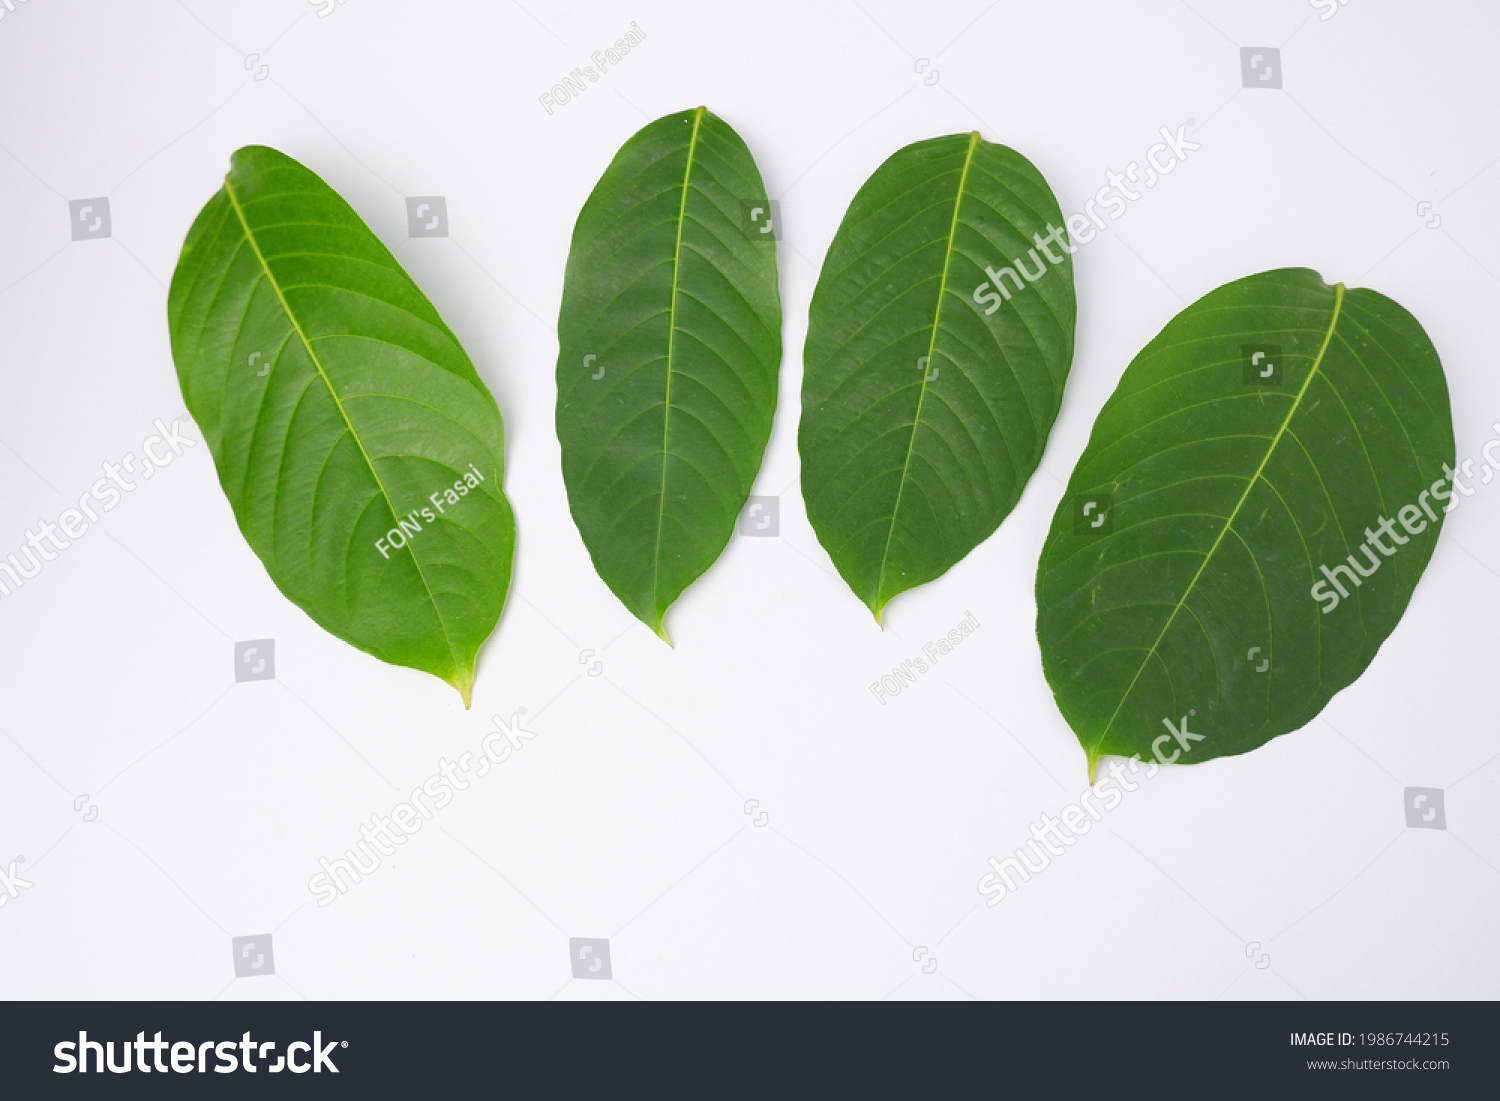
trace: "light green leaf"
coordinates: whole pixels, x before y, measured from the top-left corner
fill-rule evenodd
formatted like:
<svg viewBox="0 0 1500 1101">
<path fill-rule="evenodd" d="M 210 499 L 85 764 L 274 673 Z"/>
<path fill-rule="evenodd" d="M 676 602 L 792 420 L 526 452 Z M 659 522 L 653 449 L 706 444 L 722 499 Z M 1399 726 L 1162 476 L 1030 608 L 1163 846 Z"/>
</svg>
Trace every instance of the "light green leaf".
<svg viewBox="0 0 1500 1101">
<path fill-rule="evenodd" d="M 1041 458 L 1071 364 L 1076 312 L 1071 257 L 1059 205 L 1039 172 L 1021 154 L 972 133 L 939 137 L 904 147 L 883 163 L 858 191 L 829 249 L 812 301 L 805 351 L 799 445 L 806 510 L 816 535 L 855 594 L 880 618 L 892 596 L 938 577 L 996 530 L 1013 507 Z"/>
<path fill-rule="evenodd" d="M 715 560 L 728 541 L 760 465 L 774 414 L 781 347 L 774 233 L 764 233 L 768 205 L 759 172 L 745 144 L 725 122 L 701 107 L 656 120 L 622 146 L 589 197 L 574 229 L 560 314 L 556 424 L 571 511 L 598 573 L 629 610 L 665 639 L 663 613 Z"/>
<path fill-rule="evenodd" d="M 425 296 L 348 204 L 315 173 L 276 150 L 252 145 L 235 152 L 225 183 L 199 214 L 186 239 L 168 298 L 172 349 L 184 400 L 211 448 L 220 481 L 242 532 L 280 590 L 330 633 L 388 662 L 430 672 L 455 686 L 469 705 L 477 652 L 499 620 L 509 586 L 515 538 L 514 517 L 503 492 L 504 434 L 499 409 L 458 341 Z"/>
<path fill-rule="evenodd" d="M 1090 776 L 1103 755 L 1195 762 L 1248 751 L 1304 725 L 1364 670 L 1399 620 L 1437 543 L 1455 451 L 1447 384 L 1437 353 L 1418 322 L 1398 304 L 1371 290 L 1327 286 L 1309 269 L 1283 269 L 1255 275 L 1220 287 L 1178 314 L 1134 359 L 1100 414 L 1053 522 L 1037 576 L 1038 632 L 1045 672 L 1059 705 L 1086 752 Z"/>
</svg>

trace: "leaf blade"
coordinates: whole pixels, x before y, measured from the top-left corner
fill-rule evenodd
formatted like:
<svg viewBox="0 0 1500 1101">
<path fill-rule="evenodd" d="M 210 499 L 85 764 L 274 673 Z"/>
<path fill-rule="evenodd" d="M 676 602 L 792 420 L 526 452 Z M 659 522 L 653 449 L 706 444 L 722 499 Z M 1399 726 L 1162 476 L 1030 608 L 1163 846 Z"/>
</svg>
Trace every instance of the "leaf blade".
<svg viewBox="0 0 1500 1101">
<path fill-rule="evenodd" d="M 799 443 L 809 520 L 842 577 L 878 619 L 893 596 L 938 577 L 995 530 L 1012 508 L 1041 457 L 1071 363 L 1076 303 L 1061 211 L 1041 175 L 1023 156 L 971 133 L 931 139 L 899 149 L 871 175 L 852 201 L 824 262 L 809 315 Z M 1061 254 L 1036 255 L 1042 233 Z M 1003 292 L 993 291 L 992 274 L 998 276 Z"/>
<path fill-rule="evenodd" d="M 664 612 L 722 552 L 759 468 L 774 414 L 781 347 L 774 246 L 750 238 L 744 217 L 754 204 L 766 207 L 763 184 L 747 147 L 729 126 L 702 107 L 651 122 L 622 146 L 587 200 L 575 225 L 559 319 L 557 430 L 570 509 L 599 575 L 629 610 L 665 639 Z"/>
<path fill-rule="evenodd" d="M 390 253 L 341 197 L 310 170 L 275 150 L 252 145 L 236 152 L 224 185 L 200 213 L 186 239 L 169 296 L 169 325 L 180 384 L 190 412 L 201 427 L 240 529 L 280 590 L 332 634 L 386 661 L 431 672 L 454 685 L 469 703 L 476 655 L 503 610 L 514 549 L 514 517 L 502 491 L 504 431 L 497 406 L 456 338 Z M 464 483 L 463 510 L 438 509 L 427 494 Z"/>
<path fill-rule="evenodd" d="M 1366 668 L 1404 610 L 1435 545 L 1444 513 L 1426 504 L 1455 454 L 1445 378 L 1433 345 L 1411 314 L 1375 291 L 1328 286 L 1307 269 L 1281 269 L 1229 283 L 1180 312 L 1136 357 L 1102 411 L 1054 519 L 1037 571 L 1038 633 L 1047 680 L 1086 753 L 1091 779 L 1100 756 L 1180 752 L 1191 763 L 1247 751 L 1305 724 Z M 1357 617 L 1315 594 L 1327 571 L 1353 575 L 1349 556 L 1385 517 L 1407 516 L 1405 537 L 1368 546 L 1370 572 L 1347 589 Z M 1080 508 L 1095 496 L 1108 507 L 1108 530 L 1092 531 Z M 1199 726 L 1189 740 L 1166 733 L 1192 715 Z M 1278 358 L 1282 383 L 1255 378 Z"/>
</svg>

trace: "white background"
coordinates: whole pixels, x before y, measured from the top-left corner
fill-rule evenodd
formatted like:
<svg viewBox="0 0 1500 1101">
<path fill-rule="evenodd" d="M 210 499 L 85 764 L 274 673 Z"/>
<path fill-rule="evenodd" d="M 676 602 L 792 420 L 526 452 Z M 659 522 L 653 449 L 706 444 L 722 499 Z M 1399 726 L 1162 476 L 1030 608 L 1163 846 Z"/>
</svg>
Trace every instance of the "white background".
<svg viewBox="0 0 1500 1101">
<path fill-rule="evenodd" d="M 1500 601 L 1500 485 L 1482 486 L 1453 516 L 1405 617 L 1364 676 L 1309 726 L 1248 755 L 1165 770 L 1019 892 L 987 909 L 975 884 L 1037 818 L 1074 802 L 1086 786 L 1084 756 L 1041 677 L 1031 586 L 1045 530 L 1096 414 L 1134 353 L 1187 303 L 1232 278 L 1290 264 L 1390 294 L 1422 320 L 1447 367 L 1460 458 L 1476 456 L 1500 415 L 1493 323 L 1500 290 L 1495 5 L 1352 0 L 1325 22 L 1307 0 L 755 4 L 348 1 L 321 18 L 308 0 L 16 0 L 0 23 L 0 556 L 68 506 L 163 419 L 184 415 L 168 348 L 165 293 L 185 231 L 243 143 L 273 144 L 322 174 L 391 246 L 464 342 L 503 409 L 520 548 L 509 607 L 481 659 L 472 712 L 436 678 L 383 664 L 330 637 L 280 595 L 239 535 L 202 444 L 135 491 L 0 608 L 0 864 L 32 883 L 0 909 L 0 997 L 517 998 L 814 997 L 1495 998 L 1500 989 L 1500 798 L 1494 649 Z M 1001 529 L 940 580 L 894 600 L 883 633 L 832 570 L 801 509 L 795 436 L 806 311 L 821 259 L 851 196 L 880 162 L 904 143 L 973 128 L 1031 158 L 1070 211 L 1187 120 L 1200 149 L 1075 257 L 1080 305 L 1076 364 L 1042 467 Z M 554 429 L 555 318 L 575 214 L 619 145 L 648 120 L 703 103 L 740 131 L 781 208 L 785 356 L 778 418 L 755 493 L 781 496 L 780 538 L 738 538 L 668 615 L 674 651 L 633 620 L 596 576 L 567 510 Z M 306 883 L 368 821 L 523 706 L 536 738 L 445 809 L 364 883 L 320 909 Z M 884 707 L 868 686 L 972 612 L 981 626 L 957 651 Z M 646 40 L 576 100 L 547 113 L 537 98 L 635 21 Z M 614 982 L 570 980 L 567 937 L 610 937 Z M 404 195 L 445 195 L 452 236 L 407 240 Z M 275 976 L 234 979 L 230 937 L 274 932 Z M 1239 46 L 1281 47 L 1285 89 L 1241 89 Z M 233 641 L 275 638 L 277 680 L 235 684 Z M 1447 831 L 1406 828 L 1403 785 L 1445 789 Z M 71 243 L 67 199 L 109 198 L 113 236 Z"/>
</svg>

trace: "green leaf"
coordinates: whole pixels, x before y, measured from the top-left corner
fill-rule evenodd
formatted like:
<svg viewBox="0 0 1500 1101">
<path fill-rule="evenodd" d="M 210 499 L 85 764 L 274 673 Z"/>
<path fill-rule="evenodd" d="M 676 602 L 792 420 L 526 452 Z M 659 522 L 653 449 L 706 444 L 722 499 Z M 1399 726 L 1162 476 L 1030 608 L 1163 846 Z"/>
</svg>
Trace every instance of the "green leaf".
<svg viewBox="0 0 1500 1101">
<path fill-rule="evenodd" d="M 661 118 L 643 128 L 620 149 L 589 197 L 574 229 L 560 314 L 556 424 L 571 512 L 600 576 L 631 612 L 666 640 L 662 616 L 681 593 L 714 562 L 727 543 L 760 465 L 775 410 L 781 322 L 773 234 L 764 232 L 768 205 L 760 175 L 745 143 L 727 124 L 702 107 Z"/>
<path fill-rule="evenodd" d="M 220 481 L 242 532 L 280 590 L 330 633 L 388 662 L 427 671 L 454 685 L 469 705 L 477 652 L 498 622 L 509 586 L 515 539 L 513 512 L 502 491 L 505 437 L 498 407 L 458 341 L 425 296 L 350 206 L 315 173 L 276 150 L 252 145 L 234 153 L 225 183 L 199 214 L 186 239 L 168 298 L 172 349 L 184 400 L 211 448 Z"/>
<path fill-rule="evenodd" d="M 991 534 L 1011 511 L 1042 455 L 1072 361 L 1076 311 L 1071 256 L 1058 203 L 1039 172 L 1021 154 L 972 133 L 939 137 L 904 147 L 882 164 L 856 194 L 828 251 L 812 301 L 805 349 L 799 446 L 807 514 L 816 534 L 846 582 L 877 618 L 894 595 L 938 577 Z"/>
<path fill-rule="evenodd" d="M 1326 286 L 1312 270 L 1283 268 L 1219 287 L 1177 315 L 1135 358 L 1101 412 L 1053 521 L 1037 576 L 1038 633 L 1046 678 L 1087 755 L 1090 778 L 1103 755 L 1196 762 L 1246 752 L 1305 724 L 1364 670 L 1399 620 L 1438 539 L 1455 451 L 1446 379 L 1434 348 L 1415 318 L 1374 290 Z"/>
</svg>

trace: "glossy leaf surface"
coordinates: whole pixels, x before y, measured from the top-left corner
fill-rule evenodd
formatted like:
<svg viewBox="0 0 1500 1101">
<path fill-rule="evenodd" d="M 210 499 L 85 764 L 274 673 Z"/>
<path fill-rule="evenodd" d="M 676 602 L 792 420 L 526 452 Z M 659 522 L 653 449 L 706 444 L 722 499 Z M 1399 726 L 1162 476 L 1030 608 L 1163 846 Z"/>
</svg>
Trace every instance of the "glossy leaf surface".
<svg viewBox="0 0 1500 1101">
<path fill-rule="evenodd" d="M 1037 576 L 1038 632 L 1045 672 L 1062 711 L 1086 751 L 1090 774 L 1104 754 L 1193 763 L 1250 750 L 1304 725 L 1364 671 L 1401 616 L 1436 544 L 1448 496 L 1454 441 L 1445 374 L 1431 342 L 1407 310 L 1373 290 L 1329 286 L 1306 268 L 1264 272 L 1220 287 L 1181 312 L 1133 360 L 1098 418 L 1053 522 Z"/>
<path fill-rule="evenodd" d="M 774 414 L 781 345 L 774 234 L 762 180 L 748 148 L 727 124 L 701 107 L 651 122 L 623 145 L 590 195 L 575 224 L 559 321 L 556 425 L 571 512 L 599 575 L 628 609 L 665 639 L 664 613 L 686 588 L 713 563 L 726 545 L 758 472 Z"/>
<path fill-rule="evenodd" d="M 455 686 L 469 703 L 477 652 L 500 618 L 509 586 L 515 539 L 514 515 L 503 493 L 504 433 L 498 406 L 456 338 L 426 297 L 349 205 L 315 173 L 276 150 L 252 145 L 235 152 L 223 186 L 200 212 L 187 237 L 169 295 L 170 341 L 184 399 L 206 440 L 240 529 L 280 590 L 330 633 L 388 662 L 430 672 Z"/>
<path fill-rule="evenodd" d="M 878 618 L 891 597 L 941 575 L 993 532 L 1012 509 L 1041 458 L 1071 364 L 1076 312 L 1071 257 L 1058 204 L 1039 172 L 1021 154 L 971 133 L 940 137 L 904 147 L 884 162 L 857 192 L 827 253 L 812 301 L 805 349 L 799 446 L 807 517 L 842 577 Z"/>
</svg>

